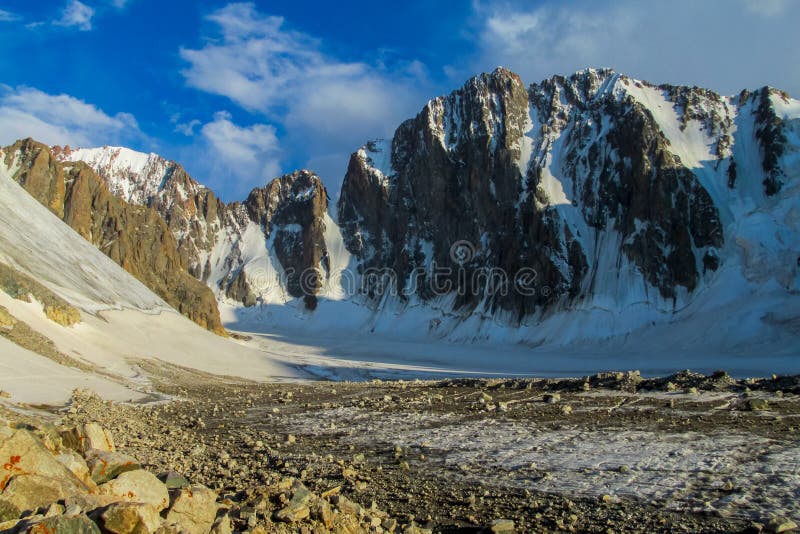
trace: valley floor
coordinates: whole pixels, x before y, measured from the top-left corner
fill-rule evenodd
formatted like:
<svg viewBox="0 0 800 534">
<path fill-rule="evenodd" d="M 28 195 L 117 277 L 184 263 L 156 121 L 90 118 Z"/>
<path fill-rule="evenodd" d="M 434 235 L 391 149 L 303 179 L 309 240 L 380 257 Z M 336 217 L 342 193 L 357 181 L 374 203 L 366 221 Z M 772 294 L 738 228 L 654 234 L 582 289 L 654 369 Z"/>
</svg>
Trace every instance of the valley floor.
<svg viewBox="0 0 800 534">
<path fill-rule="evenodd" d="M 48 416 L 72 422 L 96 420 L 113 431 L 121 450 L 144 460 L 153 471 L 175 470 L 232 496 L 284 476 L 299 477 L 312 490 L 321 493 L 341 485 L 341 492 L 367 508 L 374 502 L 393 516 L 441 532 L 474 532 L 498 519 L 513 519 L 518 532 L 564 531 L 579 532 L 753 532 L 777 517 L 800 518 L 800 438 L 800 377 L 742 381 L 721 373 L 711 376 L 682 373 L 663 379 L 643 379 L 636 373 L 608 373 L 585 379 L 454 379 L 431 381 L 312 382 L 259 384 L 238 379 L 222 378 L 151 361 L 141 363 L 158 393 L 174 402 L 112 405 L 96 397 L 76 396 L 68 409 Z"/>
</svg>

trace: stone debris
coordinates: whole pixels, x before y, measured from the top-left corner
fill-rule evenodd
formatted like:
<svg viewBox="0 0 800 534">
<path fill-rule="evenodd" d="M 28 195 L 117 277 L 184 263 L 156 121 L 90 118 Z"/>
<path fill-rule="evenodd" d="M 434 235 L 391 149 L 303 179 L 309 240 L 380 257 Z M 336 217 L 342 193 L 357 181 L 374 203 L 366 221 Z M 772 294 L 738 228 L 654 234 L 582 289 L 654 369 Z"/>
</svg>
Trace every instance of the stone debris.
<svg viewBox="0 0 800 534">
<path fill-rule="evenodd" d="M 13 533 L 90 534 L 230 534 L 236 531 L 255 533 L 291 532 L 326 533 L 400 533 L 401 523 L 376 507 L 365 508 L 341 494 L 342 486 L 337 486 L 317 496 L 296 478 L 284 478 L 273 484 L 237 495 L 221 495 L 206 486 L 190 483 L 188 478 L 176 472 L 163 472 L 158 477 L 141 467 L 141 463 L 131 456 L 116 451 L 111 433 L 95 422 L 60 429 L 56 443 L 46 443 L 42 429 L 13 429 L 3 420 L 0 435 L 0 458 L 8 458 L 0 484 L 0 531 Z M 410 522 L 402 532 L 429 533 Z M 221 450 L 218 455 L 228 466 L 235 465 L 229 454 Z"/>
</svg>

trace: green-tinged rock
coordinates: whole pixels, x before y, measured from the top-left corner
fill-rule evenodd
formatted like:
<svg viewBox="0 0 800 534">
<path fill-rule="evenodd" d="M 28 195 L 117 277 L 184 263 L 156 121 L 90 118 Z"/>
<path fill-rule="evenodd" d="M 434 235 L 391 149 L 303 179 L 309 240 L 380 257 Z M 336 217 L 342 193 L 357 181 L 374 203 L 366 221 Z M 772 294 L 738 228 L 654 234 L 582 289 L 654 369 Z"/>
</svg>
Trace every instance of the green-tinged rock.
<svg viewBox="0 0 800 534">
<path fill-rule="evenodd" d="M 766 524 L 766 531 L 772 534 L 778 534 L 790 532 L 794 532 L 798 530 L 798 525 L 791 519 L 784 517 L 774 517 Z"/>
<path fill-rule="evenodd" d="M 215 521 L 218 508 L 216 502 L 217 496 L 215 492 L 204 486 L 198 485 L 179 490 L 175 494 L 166 517 L 166 522 L 177 524 L 188 534 L 208 534 Z"/>
<path fill-rule="evenodd" d="M 303 484 L 296 482 L 292 488 L 294 492 L 292 498 L 287 506 L 275 514 L 276 520 L 289 523 L 293 523 L 298 522 L 310 516 L 311 512 L 309 505 L 313 495 Z"/>
<path fill-rule="evenodd" d="M 34 511 L 65 498 L 70 495 L 73 491 L 77 491 L 75 486 L 58 479 L 30 474 L 14 475 L 8 482 L 0 498 L 4 501 L 9 510 L 17 509 L 22 512 L 27 511 Z"/>
<path fill-rule="evenodd" d="M 104 530 L 114 534 L 153 534 L 160 527 L 162 520 L 156 508 L 150 504 L 130 503 L 118 503 L 110 506 L 102 513 L 101 517 Z"/>
<path fill-rule="evenodd" d="M 100 484 L 107 482 L 115 478 L 119 475 L 125 472 L 141 469 L 141 466 L 135 458 L 118 452 L 112 452 L 94 449 L 90 449 L 85 455 L 90 474 L 92 479 L 95 483 Z"/>
<path fill-rule="evenodd" d="M 59 516 L 49 517 L 28 526 L 25 531 L 26 534 L 100 534 L 100 530 L 96 524 L 84 514 L 73 516 Z"/>
<path fill-rule="evenodd" d="M 100 495 L 105 495 L 121 497 L 125 501 L 151 504 L 161 511 L 169 506 L 169 494 L 165 485 L 152 474 L 143 470 L 123 472 L 117 478 L 99 486 L 98 490 Z"/>
<path fill-rule="evenodd" d="M 0 523 L 11 521 L 19 518 L 23 510 L 20 510 L 17 505 L 7 500 L 0 496 Z"/>
<path fill-rule="evenodd" d="M 758 411 L 767 410 L 769 407 L 768 401 L 764 399 L 756 398 L 752 398 L 747 400 L 747 406 L 750 411 Z"/>
<path fill-rule="evenodd" d="M 169 471 L 171 472 L 165 472 L 161 473 L 156 477 L 163 483 L 164 483 L 168 490 L 181 489 L 189 487 L 190 485 L 189 481 L 183 476 L 178 473 Z"/>
<path fill-rule="evenodd" d="M 82 510 L 88 513 L 98 509 L 103 508 L 115 503 L 122 502 L 123 498 L 119 496 L 107 495 L 85 494 L 80 494 L 76 495 L 72 495 L 64 500 L 67 509 L 74 508 Z"/>
</svg>

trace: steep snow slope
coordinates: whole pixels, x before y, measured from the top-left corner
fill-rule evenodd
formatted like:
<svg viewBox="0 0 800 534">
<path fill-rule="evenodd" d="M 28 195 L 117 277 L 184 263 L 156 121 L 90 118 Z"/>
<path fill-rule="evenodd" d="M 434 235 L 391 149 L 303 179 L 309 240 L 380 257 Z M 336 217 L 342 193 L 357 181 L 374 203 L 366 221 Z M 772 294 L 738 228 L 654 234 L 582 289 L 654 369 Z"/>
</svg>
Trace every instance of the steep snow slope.
<svg viewBox="0 0 800 534">
<path fill-rule="evenodd" d="M 82 322 L 72 327 L 64 327 L 48 319 L 37 302 L 22 302 L 0 291 L 0 304 L 19 320 L 54 342 L 60 352 L 92 366 L 97 372 L 89 373 L 56 364 L 4 340 L 0 355 L 0 388 L 12 392 L 14 401 L 59 403 L 66 400 L 74 387 L 89 387 L 108 397 L 123 400 L 141 397 L 148 384 L 135 363 L 141 359 L 155 359 L 172 364 L 221 375 L 240 376 L 258 380 L 276 379 L 303 376 L 300 372 L 277 361 L 266 353 L 211 334 L 178 314 L 115 263 L 100 252 L 29 195 L 9 177 L 9 169 L 0 164 L 0 260 L 33 278 L 82 311 Z M 46 384 L 58 384 L 51 388 Z"/>
<path fill-rule="evenodd" d="M 130 308 L 151 312 L 157 312 L 168 309 L 167 305 L 142 284 L 127 273 L 30 196 L 15 182 L 8 177 L 12 173 L 0 163 L 0 211 L 3 215 L 0 221 L 0 260 L 30 275 L 73 304 L 87 312 L 111 309 Z"/>
</svg>

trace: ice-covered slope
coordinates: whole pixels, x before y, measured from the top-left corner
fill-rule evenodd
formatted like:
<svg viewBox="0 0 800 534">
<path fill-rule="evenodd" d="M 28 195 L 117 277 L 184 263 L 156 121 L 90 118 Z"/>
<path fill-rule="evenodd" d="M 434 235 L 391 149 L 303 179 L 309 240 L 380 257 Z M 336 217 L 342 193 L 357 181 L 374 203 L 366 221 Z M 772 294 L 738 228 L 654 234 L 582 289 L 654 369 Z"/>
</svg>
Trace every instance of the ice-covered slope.
<svg viewBox="0 0 800 534">
<path fill-rule="evenodd" d="M 22 189 L 9 175 L 9 171 L 4 165 L 0 166 L 0 261 L 27 273 L 76 306 L 90 313 L 100 310 L 130 308 L 151 312 L 168 309 L 167 305 L 142 284 L 123 270 L 114 262 L 95 248 Z"/>
<path fill-rule="evenodd" d="M 297 377 L 303 374 L 281 363 L 263 351 L 243 346 L 202 329 L 173 310 L 138 281 L 94 247 L 33 198 L 9 177 L 9 170 L 0 164 L 0 260 L 42 284 L 54 293 L 83 311 L 81 322 L 71 327 L 64 327 L 46 317 L 39 302 L 22 302 L 0 291 L 0 303 L 11 315 L 51 341 L 60 352 L 93 368 L 95 373 L 63 366 L 0 338 L 0 388 L 11 393 L 13 400 L 20 402 L 64 402 L 75 387 L 89 387 L 108 397 L 123 400 L 141 397 L 147 388 L 146 378 L 137 367 L 137 360 L 150 359 L 220 375 L 239 376 L 259 380 Z"/>
</svg>

